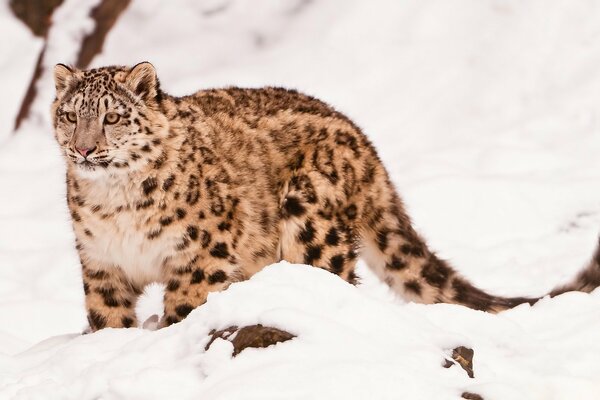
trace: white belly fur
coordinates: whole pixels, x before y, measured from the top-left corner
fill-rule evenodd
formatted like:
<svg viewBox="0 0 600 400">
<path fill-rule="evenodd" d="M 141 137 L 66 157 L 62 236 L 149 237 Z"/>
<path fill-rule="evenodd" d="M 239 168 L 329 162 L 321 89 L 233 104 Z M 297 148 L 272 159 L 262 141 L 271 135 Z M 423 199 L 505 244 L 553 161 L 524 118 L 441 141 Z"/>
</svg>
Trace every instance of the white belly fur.
<svg viewBox="0 0 600 400">
<path fill-rule="evenodd" d="M 123 270 L 130 281 L 142 286 L 152 282 L 160 282 L 162 267 L 169 248 L 172 249 L 172 241 L 162 237 L 161 240 L 151 240 L 147 238 L 147 229 L 140 229 L 140 222 L 133 219 L 130 214 L 121 214 L 114 219 L 103 221 L 98 221 L 89 225 L 94 236 L 86 241 L 85 245 L 86 253 L 94 260 L 99 262 L 102 267 L 117 267 Z"/>
</svg>

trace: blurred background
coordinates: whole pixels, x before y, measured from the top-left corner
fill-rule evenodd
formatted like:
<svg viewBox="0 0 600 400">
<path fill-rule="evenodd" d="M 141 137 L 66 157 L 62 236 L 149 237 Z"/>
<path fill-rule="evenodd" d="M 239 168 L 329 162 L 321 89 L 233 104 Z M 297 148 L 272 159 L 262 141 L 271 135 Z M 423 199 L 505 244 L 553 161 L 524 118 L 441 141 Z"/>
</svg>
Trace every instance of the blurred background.
<svg viewBox="0 0 600 400">
<path fill-rule="evenodd" d="M 281 0 L 0 0 L 0 322 L 0 353 L 13 354 L 48 336 L 78 331 L 86 325 L 80 276 L 64 195 L 64 165 L 52 135 L 49 108 L 54 96 L 51 68 L 58 62 L 84 68 L 114 64 L 131 65 L 146 60 L 155 65 L 164 90 L 178 96 L 209 87 L 275 85 L 298 89 L 330 103 L 353 119 L 375 143 L 417 226 L 435 249 L 478 285 L 502 295 L 541 294 L 574 274 L 591 254 L 597 240 L 600 215 L 600 5 L 596 0 Z"/>
</svg>

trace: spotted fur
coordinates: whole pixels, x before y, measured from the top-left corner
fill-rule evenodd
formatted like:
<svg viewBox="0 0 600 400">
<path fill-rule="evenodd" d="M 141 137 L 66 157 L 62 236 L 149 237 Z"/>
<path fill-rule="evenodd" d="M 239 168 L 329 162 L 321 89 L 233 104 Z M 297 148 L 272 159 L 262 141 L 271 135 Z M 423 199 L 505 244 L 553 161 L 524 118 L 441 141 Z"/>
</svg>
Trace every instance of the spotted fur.
<svg viewBox="0 0 600 400">
<path fill-rule="evenodd" d="M 144 286 L 152 281 L 165 283 L 163 327 L 181 320 L 206 300 L 208 292 L 223 290 L 233 282 L 247 279 L 265 266 L 282 260 L 313 265 L 327 270 L 354 284 L 356 257 L 363 256 L 377 275 L 406 298 L 423 303 L 448 302 L 488 311 L 497 311 L 536 299 L 496 297 L 476 288 L 431 251 L 423 239 L 417 234 L 372 144 L 352 121 L 323 102 L 297 92 L 279 88 L 245 89 L 233 88 L 205 90 L 183 97 L 172 97 L 161 91 L 153 65 L 142 63 L 132 67 L 110 67 L 81 71 L 58 64 L 55 69 L 56 99 L 51 107 L 56 137 L 67 161 L 68 201 L 81 260 L 86 303 L 91 329 L 136 326 L 135 303 Z M 591 286 L 577 286 L 582 290 L 600 284 L 597 278 Z M 588 276 L 598 277 L 598 265 Z"/>
</svg>

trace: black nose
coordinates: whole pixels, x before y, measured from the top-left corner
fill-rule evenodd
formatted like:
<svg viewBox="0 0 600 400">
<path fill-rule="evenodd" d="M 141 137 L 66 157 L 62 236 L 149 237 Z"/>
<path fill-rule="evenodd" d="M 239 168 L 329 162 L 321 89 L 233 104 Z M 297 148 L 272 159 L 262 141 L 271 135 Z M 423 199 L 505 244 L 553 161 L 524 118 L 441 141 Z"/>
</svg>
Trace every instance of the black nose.
<svg viewBox="0 0 600 400">
<path fill-rule="evenodd" d="M 96 150 L 97 147 L 95 146 L 91 148 L 82 148 L 76 147 L 77 152 L 79 152 L 84 158 L 86 157 Z"/>
</svg>

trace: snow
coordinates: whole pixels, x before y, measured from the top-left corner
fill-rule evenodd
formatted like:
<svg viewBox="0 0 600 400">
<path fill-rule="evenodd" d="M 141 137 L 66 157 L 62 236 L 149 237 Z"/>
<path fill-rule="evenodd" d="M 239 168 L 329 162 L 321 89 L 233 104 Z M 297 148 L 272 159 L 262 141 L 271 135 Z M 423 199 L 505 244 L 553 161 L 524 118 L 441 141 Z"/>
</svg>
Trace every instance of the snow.
<svg viewBox="0 0 600 400">
<path fill-rule="evenodd" d="M 228 0 L 161 2 L 157 0 L 134 0 L 107 38 L 103 53 L 94 59 L 93 66 L 151 61 L 157 68 L 164 90 L 183 95 L 201 88 L 226 85 L 294 87 L 328 101 L 355 120 L 375 143 L 417 226 L 435 249 L 480 287 L 501 295 L 541 295 L 574 275 L 590 257 L 597 240 L 600 217 L 600 73 L 600 7 L 596 1 L 464 1 L 258 0 L 251 2 Z M 212 296 L 183 322 L 157 332 L 138 329 L 105 330 L 91 335 L 78 335 L 86 325 L 79 268 L 65 202 L 64 167 L 50 130 L 48 110 L 53 93 L 50 69 L 55 62 L 74 63 L 80 39 L 94 27 L 87 15 L 97 1 L 65 1 L 53 18 L 38 97 L 24 126 L 13 136 L 14 119 L 43 43 L 11 16 L 5 2 L 0 3 L 0 32 L 12 39 L 0 44 L 0 232 L 0 398 L 35 399 L 290 398 L 391 398 L 456 399 L 463 390 L 477 393 L 488 399 L 594 399 L 600 397 L 599 343 L 600 293 L 571 293 L 494 315 L 451 305 L 407 305 L 395 297 L 361 264 L 362 284 L 355 288 L 320 270 L 282 263 L 268 267 L 251 279 Z M 260 323 L 296 333 L 296 339 L 267 349 L 250 349 L 231 359 L 231 344 L 220 339 L 205 353 L 209 330 Z M 469 379 L 461 368 L 441 368 L 443 357 L 458 344 L 474 348 L 475 379 Z M 141 321 L 160 310 L 161 286 L 149 286 L 137 309 Z"/>
<path fill-rule="evenodd" d="M 324 271 L 285 263 L 266 268 L 249 281 L 234 285 L 226 291 L 210 295 L 207 304 L 191 313 L 183 323 L 154 332 L 137 329 L 106 329 L 92 335 L 67 335 L 51 338 L 16 356 L 0 359 L 3 395 L 21 399 L 46 399 L 49 392 L 60 399 L 161 399 L 177 394 L 177 399 L 208 398 L 214 399 L 261 398 L 311 399 L 316 398 L 421 398 L 454 399 L 464 390 L 475 391 L 491 398 L 559 398 L 593 398 L 600 388 L 597 378 L 600 366 L 595 362 L 600 346 L 595 339 L 600 325 L 600 296 L 575 293 L 545 301 L 535 307 L 523 306 L 497 316 L 449 305 L 426 306 L 413 304 L 405 305 L 363 292 Z M 205 353 L 209 330 L 257 323 L 278 327 L 296 334 L 297 338 L 270 348 L 245 350 L 232 361 L 230 343 L 220 339 Z M 459 368 L 442 369 L 444 350 L 461 344 L 474 347 L 476 379 L 472 382 Z"/>
</svg>

